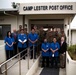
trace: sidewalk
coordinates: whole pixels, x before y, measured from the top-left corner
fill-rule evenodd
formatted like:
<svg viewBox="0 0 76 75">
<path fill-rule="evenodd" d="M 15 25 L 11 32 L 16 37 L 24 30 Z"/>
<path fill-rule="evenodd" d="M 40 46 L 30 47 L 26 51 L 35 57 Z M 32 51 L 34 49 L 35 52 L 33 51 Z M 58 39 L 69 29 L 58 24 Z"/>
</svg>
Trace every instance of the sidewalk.
<svg viewBox="0 0 76 75">
<path fill-rule="evenodd" d="M 20 73 L 19 68 L 19 62 L 17 62 L 14 66 L 7 71 L 7 75 L 19 75 L 19 71 Z M 27 57 L 24 61 L 22 58 L 21 63 L 21 75 L 26 75 L 26 74 L 28 71 L 28 67 L 27 62 L 28 64 L 27 59 L 28 61 Z M 18 60 L 17 58 L 11 61 L 7 64 L 9 66 Z M 31 66 L 32 66 L 34 62 L 33 63 L 33 59 L 31 60 L 30 58 L 29 63 L 29 68 L 31 68 Z M 2 68 L 3 71 L 4 67 L 4 65 Z M 0 74 L 1 75 L 6 75 L 4 74 Z"/>
<path fill-rule="evenodd" d="M 4 40 L 0 40 L 0 45 L 3 45 L 4 44 Z"/>
</svg>

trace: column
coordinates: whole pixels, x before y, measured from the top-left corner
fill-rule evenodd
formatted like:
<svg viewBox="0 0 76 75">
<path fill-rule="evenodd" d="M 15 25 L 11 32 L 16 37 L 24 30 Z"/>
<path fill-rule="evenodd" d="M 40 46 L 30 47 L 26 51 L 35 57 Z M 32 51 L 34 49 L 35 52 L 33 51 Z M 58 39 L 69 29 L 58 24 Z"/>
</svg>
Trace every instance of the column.
<svg viewBox="0 0 76 75">
<path fill-rule="evenodd" d="M 27 32 L 29 32 L 30 31 L 29 20 L 27 16 L 25 16 L 25 23 L 27 26 Z"/>
<path fill-rule="evenodd" d="M 69 20 L 69 47 L 71 44 L 71 17 Z"/>
<path fill-rule="evenodd" d="M 25 15 L 23 15 L 23 29 L 25 26 Z"/>
<path fill-rule="evenodd" d="M 66 40 L 67 44 L 69 44 L 68 39 L 68 18 L 67 16 L 64 20 L 64 31 L 66 36 Z"/>
</svg>

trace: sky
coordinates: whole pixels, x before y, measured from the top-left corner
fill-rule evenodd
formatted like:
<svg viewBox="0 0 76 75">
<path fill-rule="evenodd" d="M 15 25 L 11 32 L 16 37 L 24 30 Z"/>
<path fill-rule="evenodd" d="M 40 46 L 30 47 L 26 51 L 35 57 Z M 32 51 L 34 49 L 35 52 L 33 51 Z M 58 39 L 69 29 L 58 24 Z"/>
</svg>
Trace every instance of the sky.
<svg viewBox="0 0 76 75">
<path fill-rule="evenodd" d="M 76 0 L 0 0 L 0 8 L 11 8 L 12 2 L 21 3 L 36 3 L 39 2 L 37 3 L 42 2 L 76 2 Z"/>
<path fill-rule="evenodd" d="M 46 2 L 76 2 L 76 0 L 0 0 L 0 9 L 4 8 L 2 9 L 8 8 L 12 8 L 12 2 L 19 3 L 33 3 Z M 74 29 L 76 29 L 76 16 L 75 16 L 71 24 L 71 28 Z"/>
</svg>

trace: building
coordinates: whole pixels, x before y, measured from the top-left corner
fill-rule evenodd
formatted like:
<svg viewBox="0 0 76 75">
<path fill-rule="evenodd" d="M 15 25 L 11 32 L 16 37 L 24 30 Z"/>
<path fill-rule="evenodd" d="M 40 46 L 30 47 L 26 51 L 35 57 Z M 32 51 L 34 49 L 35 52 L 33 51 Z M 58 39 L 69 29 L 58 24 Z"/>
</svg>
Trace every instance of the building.
<svg viewBox="0 0 76 75">
<path fill-rule="evenodd" d="M 39 27 L 44 26 L 42 27 L 49 28 L 54 27 L 63 29 L 65 32 L 67 38 L 68 34 L 67 25 L 69 25 L 69 46 L 71 42 L 71 33 L 70 24 L 72 21 L 76 13 L 76 2 L 56 2 L 52 3 L 48 2 L 50 3 L 19 3 L 17 4 L 17 8 L 11 9 L 0 9 L 0 37 L 1 35 L 0 39 L 4 39 L 5 36 L 7 31 L 9 30 L 13 31 L 13 29 L 19 30 L 17 29 L 19 29 L 19 25 L 23 25 L 24 29 L 25 28 L 27 27 L 27 31 L 30 32 L 31 28 L 33 25 L 37 25 Z"/>
</svg>

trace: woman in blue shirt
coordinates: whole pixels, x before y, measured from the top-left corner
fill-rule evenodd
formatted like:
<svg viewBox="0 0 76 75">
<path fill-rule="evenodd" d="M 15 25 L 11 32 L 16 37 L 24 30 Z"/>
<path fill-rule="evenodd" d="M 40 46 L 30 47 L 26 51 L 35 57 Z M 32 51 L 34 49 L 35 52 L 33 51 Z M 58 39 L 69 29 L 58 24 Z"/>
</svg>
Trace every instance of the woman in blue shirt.
<svg viewBox="0 0 76 75">
<path fill-rule="evenodd" d="M 57 69 L 58 65 L 58 60 L 59 52 L 58 51 L 60 47 L 58 42 L 57 41 L 55 37 L 54 36 L 53 41 L 50 46 L 50 50 L 51 62 L 51 66 L 54 67 L 54 65 Z M 54 64 L 55 62 L 55 66 Z"/>
<path fill-rule="evenodd" d="M 26 43 L 27 39 L 27 35 L 25 34 L 24 33 L 24 29 L 21 29 L 21 34 L 18 35 L 18 46 L 19 52 L 24 51 L 22 50 L 26 49 L 27 45 Z M 26 55 L 24 54 L 28 51 L 24 52 L 21 54 L 21 58 L 23 55 Z M 25 58 L 26 57 L 22 58 L 25 59 Z"/>
<path fill-rule="evenodd" d="M 6 55 L 6 59 L 8 59 L 12 57 L 13 56 L 13 52 L 14 48 L 13 50 L 14 38 L 12 36 L 10 30 L 9 32 L 8 30 L 7 35 L 5 38 L 5 45 Z"/>
<path fill-rule="evenodd" d="M 48 42 L 47 43 L 47 39 L 44 39 L 44 44 L 43 42 L 41 47 L 42 51 L 42 67 L 44 67 L 45 65 L 45 59 L 46 61 L 46 65 L 48 68 L 49 66 L 49 52 L 50 46 Z"/>
</svg>

